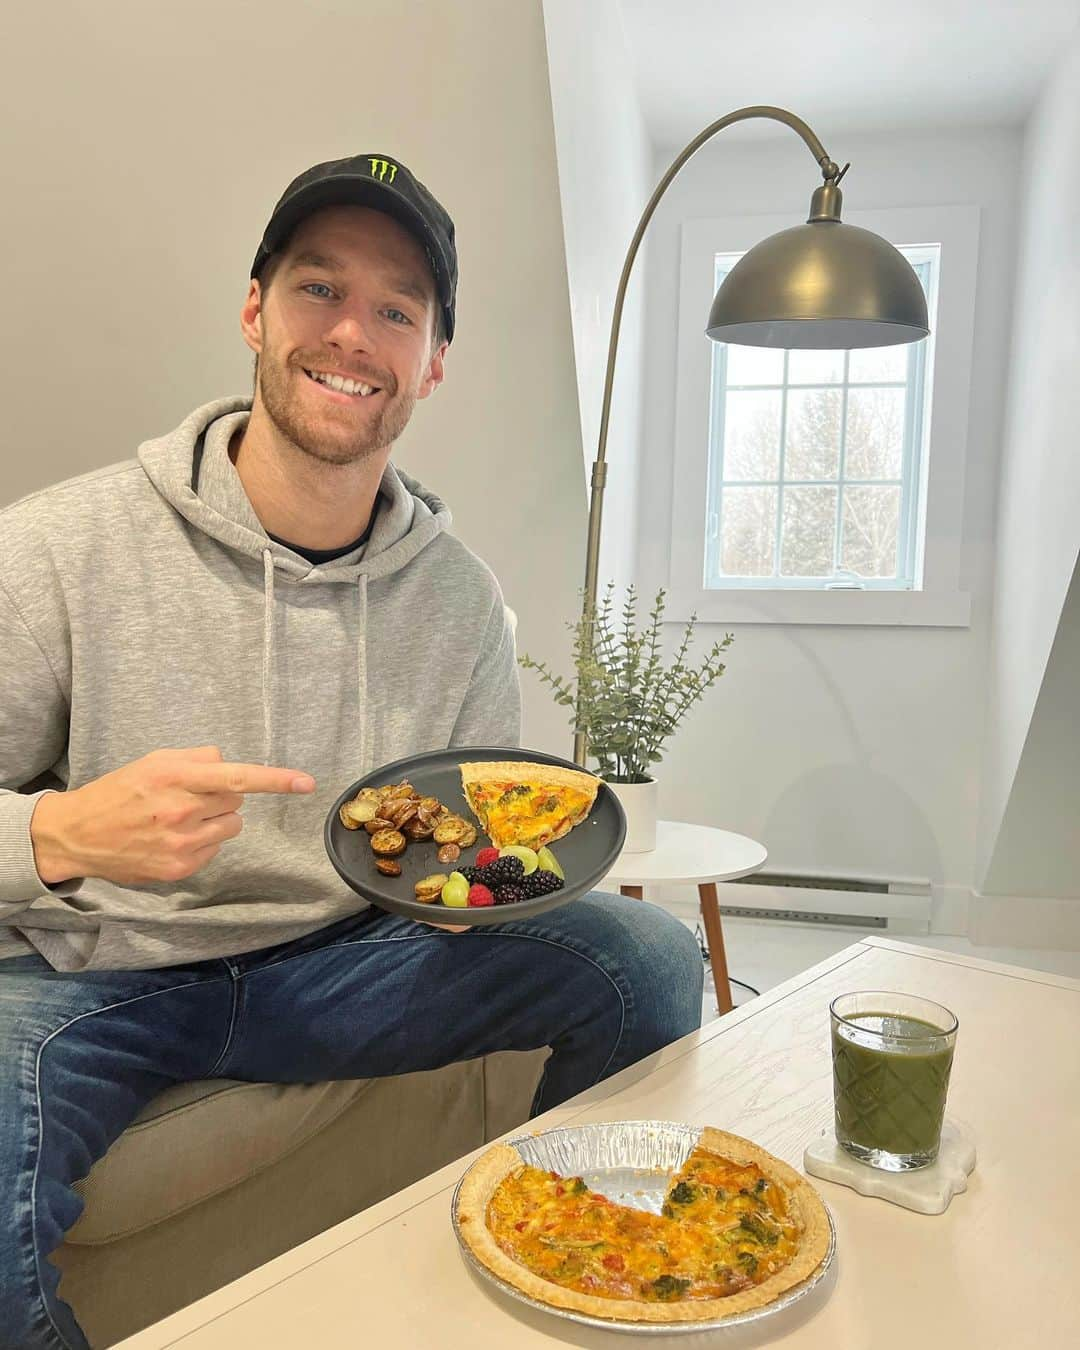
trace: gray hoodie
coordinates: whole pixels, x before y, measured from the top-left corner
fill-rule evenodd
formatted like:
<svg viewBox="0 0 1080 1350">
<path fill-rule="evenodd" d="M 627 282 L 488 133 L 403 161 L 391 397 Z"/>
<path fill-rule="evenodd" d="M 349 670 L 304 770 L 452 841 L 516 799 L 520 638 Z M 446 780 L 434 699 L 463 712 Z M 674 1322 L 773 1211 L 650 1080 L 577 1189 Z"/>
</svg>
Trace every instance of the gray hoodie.
<svg viewBox="0 0 1080 1350">
<path fill-rule="evenodd" d="M 0 958 L 37 950 L 59 970 L 159 967 L 254 950 L 302 936 L 366 907 L 333 871 L 322 845 L 322 823 L 335 797 L 364 773 L 406 755 L 452 745 L 518 745 L 520 701 L 513 637 L 497 582 L 487 567 L 448 531 L 450 516 L 442 501 L 389 465 L 381 482 L 379 510 L 368 543 L 335 562 L 315 566 L 267 537 L 227 453 L 231 436 L 247 419 L 251 401 L 233 397 L 196 409 L 172 435 L 142 444 L 136 458 L 45 489 L 0 513 Z M 228 760 L 284 766 L 313 774 L 318 788 L 312 795 L 251 795 L 242 808 L 245 829 L 204 868 L 183 882 L 122 886 L 92 877 L 48 888 L 36 873 L 29 824 L 41 791 L 76 788 L 158 748 L 214 744 Z"/>
</svg>

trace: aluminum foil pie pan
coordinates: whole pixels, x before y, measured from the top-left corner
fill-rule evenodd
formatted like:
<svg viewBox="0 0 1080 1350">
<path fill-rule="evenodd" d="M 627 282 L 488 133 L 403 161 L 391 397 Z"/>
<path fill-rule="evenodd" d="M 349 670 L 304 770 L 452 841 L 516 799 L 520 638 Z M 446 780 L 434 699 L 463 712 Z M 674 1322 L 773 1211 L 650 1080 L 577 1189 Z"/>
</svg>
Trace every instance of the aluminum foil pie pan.
<svg viewBox="0 0 1080 1350">
<path fill-rule="evenodd" d="M 701 1137 L 702 1128 L 674 1122 L 652 1121 L 622 1121 L 559 1127 L 532 1134 L 523 1134 L 502 1141 L 517 1151 L 525 1164 L 569 1176 L 581 1176 L 588 1186 L 614 1202 L 659 1214 L 672 1173 L 680 1168 Z M 803 1300 L 825 1280 L 833 1264 L 836 1250 L 835 1223 L 827 1206 L 829 1241 L 825 1256 L 812 1275 L 767 1306 L 712 1321 L 637 1323 L 599 1317 L 559 1308 L 529 1296 L 496 1276 L 476 1257 L 463 1236 L 458 1219 L 458 1200 L 464 1176 L 455 1188 L 451 1204 L 452 1222 L 463 1256 L 476 1275 L 514 1301 L 547 1314 L 597 1328 L 640 1335 L 690 1334 L 725 1329 L 773 1318 Z"/>
</svg>

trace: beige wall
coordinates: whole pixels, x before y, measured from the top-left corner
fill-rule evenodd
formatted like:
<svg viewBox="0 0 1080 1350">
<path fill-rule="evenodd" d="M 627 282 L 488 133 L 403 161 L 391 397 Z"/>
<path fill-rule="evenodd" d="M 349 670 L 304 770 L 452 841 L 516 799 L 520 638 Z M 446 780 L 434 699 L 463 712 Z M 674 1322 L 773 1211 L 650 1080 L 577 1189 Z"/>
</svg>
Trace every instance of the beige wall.
<svg viewBox="0 0 1080 1350">
<path fill-rule="evenodd" d="M 461 264 L 458 328 L 443 388 L 419 409 L 394 458 L 449 501 L 458 533 L 493 566 L 520 618 L 519 641 L 546 654 L 564 651 L 583 563 L 586 499 L 541 1 L 309 0 L 188 0 L 183 4 L 63 0 L 59 6 L 25 6 L 5 23 L 9 59 L 0 92 L 5 206 L 2 215 L 4 451 L 0 461 L 0 504 L 61 479 L 131 455 L 139 441 L 172 428 L 199 402 L 250 388 L 250 359 L 237 325 L 250 262 L 272 205 L 291 177 L 316 161 L 374 149 L 401 157 L 446 205 L 457 224 Z M 563 716 L 526 680 L 526 743 L 569 752 Z M 543 545 L 540 569 L 522 555 L 525 540 Z"/>
</svg>

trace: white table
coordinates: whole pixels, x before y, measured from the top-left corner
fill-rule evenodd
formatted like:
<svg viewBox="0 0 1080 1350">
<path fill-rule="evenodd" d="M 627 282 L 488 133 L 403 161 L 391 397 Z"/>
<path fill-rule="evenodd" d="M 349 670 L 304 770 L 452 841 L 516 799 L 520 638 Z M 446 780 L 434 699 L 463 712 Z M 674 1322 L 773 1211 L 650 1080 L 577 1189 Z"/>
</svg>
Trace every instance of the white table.
<svg viewBox="0 0 1080 1350">
<path fill-rule="evenodd" d="M 733 1007 L 716 884 L 753 873 L 763 867 L 768 855 L 762 844 L 745 836 L 711 827 L 681 822 L 659 821 L 657 825 L 657 848 L 647 853 L 621 853 L 606 881 L 620 885 L 622 894 L 641 899 L 644 885 L 660 883 L 697 885 L 719 1009 L 723 1014 Z"/>
<path fill-rule="evenodd" d="M 835 1216 L 838 1246 L 834 1272 L 811 1296 L 755 1330 L 750 1327 L 659 1342 L 680 1350 L 706 1345 L 721 1350 L 780 1347 L 784 1350 L 1000 1350 L 1049 1350 L 1076 1344 L 1080 1317 L 1076 1216 L 1080 1209 L 1080 1153 L 1075 1144 L 1080 1103 L 1080 981 L 869 937 L 530 1123 L 530 1130 L 595 1121 L 655 1119 L 711 1124 L 751 1138 L 801 1171 L 803 1148 L 832 1118 L 828 1009 L 832 997 L 856 989 L 901 989 L 943 1003 L 957 1013 L 959 1031 L 947 1112 L 971 1125 L 980 1157 L 967 1190 L 940 1217 L 917 1214 L 828 1182 L 814 1182 Z M 629 1350 L 635 1338 L 579 1326 L 498 1298 L 469 1273 L 457 1247 L 449 1215 L 450 1196 L 472 1153 L 122 1343 L 122 1350 L 295 1350 L 299 1347 L 431 1347 L 440 1350 Z"/>
</svg>

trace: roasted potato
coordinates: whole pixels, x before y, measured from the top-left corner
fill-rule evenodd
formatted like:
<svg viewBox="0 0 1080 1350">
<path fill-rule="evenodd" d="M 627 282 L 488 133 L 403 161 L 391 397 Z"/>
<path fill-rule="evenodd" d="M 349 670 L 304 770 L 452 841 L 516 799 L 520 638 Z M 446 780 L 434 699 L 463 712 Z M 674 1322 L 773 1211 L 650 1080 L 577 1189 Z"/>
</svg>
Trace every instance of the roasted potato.
<svg viewBox="0 0 1080 1350">
<path fill-rule="evenodd" d="M 385 830 L 392 830 L 394 827 L 390 821 L 381 817 L 377 817 L 365 823 L 363 827 L 370 836 Z"/>
<path fill-rule="evenodd" d="M 378 803 L 374 798 L 362 794 L 347 803 L 341 808 L 342 821 L 347 823 L 347 819 L 353 821 L 352 829 L 361 826 L 378 815 Z"/>
<path fill-rule="evenodd" d="M 394 859 L 389 857 L 377 857 L 375 864 L 377 871 L 383 875 L 393 877 L 400 876 L 402 871 L 401 864 Z"/>
<path fill-rule="evenodd" d="M 421 879 L 416 883 L 414 889 L 417 899 L 424 903 L 428 903 L 438 898 L 441 893 L 443 886 L 448 882 L 448 876 L 444 874 L 433 874 Z"/>
<path fill-rule="evenodd" d="M 455 863 L 460 858 L 461 852 L 461 848 L 455 843 L 448 843 L 443 845 L 438 849 L 437 858 L 440 863 L 445 864 Z"/>
<path fill-rule="evenodd" d="M 400 827 L 408 839 L 415 841 L 423 841 L 431 838 L 434 830 L 434 824 L 425 824 L 421 817 L 417 816 Z"/>
<path fill-rule="evenodd" d="M 397 857 L 404 853 L 407 846 L 407 840 L 401 832 L 393 829 L 384 829 L 371 836 L 371 847 L 373 852 L 380 857 Z"/>
<path fill-rule="evenodd" d="M 391 798 L 381 804 L 378 811 L 381 817 L 390 821 L 394 827 L 400 829 L 408 822 L 416 818 L 418 811 L 418 803 L 416 799 L 406 798 Z"/>
<path fill-rule="evenodd" d="M 350 817 L 348 810 L 351 803 L 345 803 L 339 809 L 339 818 L 343 826 L 349 830 L 356 830 L 362 827 Z"/>
<path fill-rule="evenodd" d="M 459 816 L 449 814 L 436 825 L 433 834 L 435 842 L 440 845 L 448 843 L 460 843 L 471 827 Z"/>
</svg>

